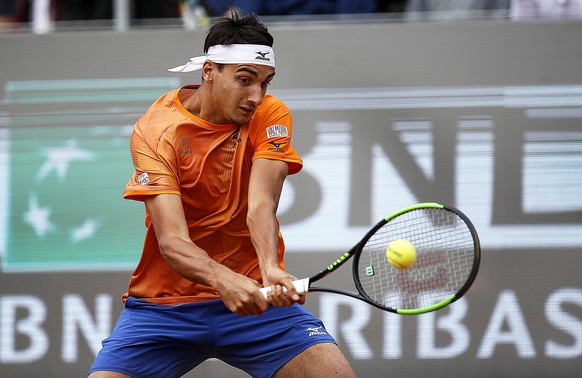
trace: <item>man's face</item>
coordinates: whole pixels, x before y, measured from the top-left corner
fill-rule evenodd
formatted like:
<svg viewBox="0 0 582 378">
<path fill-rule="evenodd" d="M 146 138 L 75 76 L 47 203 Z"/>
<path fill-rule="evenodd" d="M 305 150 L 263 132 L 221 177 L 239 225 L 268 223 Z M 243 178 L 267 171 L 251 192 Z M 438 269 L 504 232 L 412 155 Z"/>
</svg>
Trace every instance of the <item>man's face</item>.
<svg viewBox="0 0 582 378">
<path fill-rule="evenodd" d="M 266 93 L 268 85 L 275 75 L 275 69 L 269 66 L 249 64 L 226 64 L 220 72 L 216 66 L 213 72 L 212 87 L 212 96 L 214 103 L 214 123 L 232 123 L 240 125 L 244 124 L 250 121 L 256 109 L 262 102 L 263 98 Z"/>
</svg>

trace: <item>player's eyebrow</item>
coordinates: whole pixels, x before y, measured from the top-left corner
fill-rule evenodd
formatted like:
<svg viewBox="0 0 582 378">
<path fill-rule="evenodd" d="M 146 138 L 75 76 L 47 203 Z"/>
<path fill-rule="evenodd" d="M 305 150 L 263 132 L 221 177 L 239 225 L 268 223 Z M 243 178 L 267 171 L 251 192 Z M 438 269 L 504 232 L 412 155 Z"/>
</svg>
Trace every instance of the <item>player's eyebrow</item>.
<svg viewBox="0 0 582 378">
<path fill-rule="evenodd" d="M 246 72 L 250 74 L 256 78 L 259 78 L 259 73 L 255 70 L 250 67 L 246 66 L 240 66 L 242 67 L 238 67 L 235 71 L 237 73 L 242 72 Z M 265 78 L 267 80 L 272 78 L 275 76 L 275 72 L 273 72 Z"/>
</svg>

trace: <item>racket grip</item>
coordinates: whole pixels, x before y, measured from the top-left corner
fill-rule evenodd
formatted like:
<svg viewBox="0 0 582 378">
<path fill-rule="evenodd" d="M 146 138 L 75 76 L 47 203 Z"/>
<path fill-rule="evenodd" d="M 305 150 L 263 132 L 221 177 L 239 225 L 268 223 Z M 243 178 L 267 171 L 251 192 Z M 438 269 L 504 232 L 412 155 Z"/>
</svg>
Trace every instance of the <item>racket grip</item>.
<svg viewBox="0 0 582 378">
<path fill-rule="evenodd" d="M 303 278 L 305 279 L 301 279 L 292 281 L 293 284 L 297 292 L 301 294 L 307 292 L 309 288 L 309 278 Z M 260 290 L 266 298 L 267 294 L 271 291 L 271 287 L 269 286 L 267 287 L 260 288 Z M 282 288 L 286 291 L 286 287 Z"/>
</svg>

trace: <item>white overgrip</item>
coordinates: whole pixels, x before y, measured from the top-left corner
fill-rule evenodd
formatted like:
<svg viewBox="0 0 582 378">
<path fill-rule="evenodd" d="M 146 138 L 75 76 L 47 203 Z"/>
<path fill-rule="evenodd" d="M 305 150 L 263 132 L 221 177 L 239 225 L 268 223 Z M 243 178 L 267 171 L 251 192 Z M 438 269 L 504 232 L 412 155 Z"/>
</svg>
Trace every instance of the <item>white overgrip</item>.
<svg viewBox="0 0 582 378">
<path fill-rule="evenodd" d="M 293 284 L 296 290 L 299 294 L 307 292 L 309 288 L 309 278 L 303 278 L 305 279 L 301 279 L 292 281 Z M 267 294 L 271 291 L 271 287 L 269 286 L 267 287 L 260 288 L 260 290 L 266 298 Z M 286 290 L 286 288 L 283 289 Z"/>
</svg>

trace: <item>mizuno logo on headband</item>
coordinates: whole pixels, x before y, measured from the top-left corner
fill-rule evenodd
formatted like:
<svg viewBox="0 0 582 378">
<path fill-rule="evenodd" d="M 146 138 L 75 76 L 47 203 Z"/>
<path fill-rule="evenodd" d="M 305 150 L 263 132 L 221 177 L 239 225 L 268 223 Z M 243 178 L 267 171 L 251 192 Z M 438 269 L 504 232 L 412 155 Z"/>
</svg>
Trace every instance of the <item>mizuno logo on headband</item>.
<svg viewBox="0 0 582 378">
<path fill-rule="evenodd" d="M 263 52 L 257 51 L 256 54 L 258 54 L 255 58 L 255 60 L 259 60 L 270 61 L 270 59 L 265 55 L 267 55 L 271 52 Z"/>
</svg>

